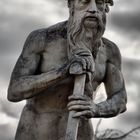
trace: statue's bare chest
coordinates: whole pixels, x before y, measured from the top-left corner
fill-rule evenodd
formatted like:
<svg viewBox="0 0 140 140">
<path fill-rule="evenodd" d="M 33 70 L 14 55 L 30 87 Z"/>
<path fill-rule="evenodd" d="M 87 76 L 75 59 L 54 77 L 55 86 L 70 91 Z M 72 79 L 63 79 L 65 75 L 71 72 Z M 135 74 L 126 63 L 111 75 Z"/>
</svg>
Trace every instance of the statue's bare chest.
<svg viewBox="0 0 140 140">
<path fill-rule="evenodd" d="M 57 41 L 54 41 L 48 44 L 47 45 L 42 54 L 42 59 L 40 68 L 41 72 L 48 72 L 55 69 L 61 68 L 67 61 L 67 55 L 66 40 L 62 39 L 58 39 Z"/>
<path fill-rule="evenodd" d="M 37 99 L 40 106 L 40 101 L 44 102 L 46 103 L 42 105 L 42 103 L 41 102 L 41 107 L 43 110 L 43 111 L 48 109 L 48 107 L 51 108 L 66 108 L 67 104 L 67 98 L 72 94 L 73 90 L 73 85 L 74 79 L 71 77 L 67 77 L 66 79 L 62 80 L 58 83 L 51 87 L 46 91 L 45 92 L 47 93 L 47 97 L 45 93 L 41 94 L 39 99 Z M 67 51 L 67 46 L 66 41 L 62 40 L 57 41 L 59 42 L 54 42 L 50 44 L 46 48 L 42 54 L 42 58 L 40 67 L 40 71 L 43 73 L 46 73 L 51 71 L 52 70 L 57 69 L 63 67 L 64 64 L 68 62 Z M 95 76 L 93 79 L 93 90 L 95 91 L 96 89 L 103 80 L 105 75 L 106 67 L 106 58 L 104 52 L 105 51 L 104 48 L 101 48 L 98 53 L 97 57 L 95 61 Z M 37 106 L 37 102 L 36 100 L 36 104 Z M 53 99 L 52 97 L 53 95 Z M 61 101 L 60 99 L 61 97 Z M 46 101 L 47 99 L 47 103 Z M 60 107 L 60 103 L 61 105 Z"/>
<path fill-rule="evenodd" d="M 42 55 L 42 60 L 40 68 L 41 72 L 45 72 L 45 73 L 55 69 L 61 68 L 62 66 L 68 62 L 67 51 L 67 47 L 66 40 L 64 40 L 60 39 L 60 40 L 55 41 L 49 44 L 45 49 Z M 94 80 L 98 82 L 101 82 L 103 79 L 105 75 L 106 67 L 106 51 L 104 47 L 102 47 L 100 48 L 95 61 L 95 78 Z"/>
</svg>

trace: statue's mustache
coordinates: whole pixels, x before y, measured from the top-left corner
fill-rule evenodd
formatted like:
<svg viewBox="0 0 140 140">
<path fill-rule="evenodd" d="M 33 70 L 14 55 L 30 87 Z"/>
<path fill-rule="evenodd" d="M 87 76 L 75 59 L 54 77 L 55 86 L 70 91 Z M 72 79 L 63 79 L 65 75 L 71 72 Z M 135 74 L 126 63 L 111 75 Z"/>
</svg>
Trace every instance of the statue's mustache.
<svg viewBox="0 0 140 140">
<path fill-rule="evenodd" d="M 100 17 L 96 14 L 86 13 L 88 14 L 85 14 L 82 20 L 82 24 L 86 19 L 90 19 L 89 18 L 92 20 L 100 23 L 101 21 Z"/>
</svg>

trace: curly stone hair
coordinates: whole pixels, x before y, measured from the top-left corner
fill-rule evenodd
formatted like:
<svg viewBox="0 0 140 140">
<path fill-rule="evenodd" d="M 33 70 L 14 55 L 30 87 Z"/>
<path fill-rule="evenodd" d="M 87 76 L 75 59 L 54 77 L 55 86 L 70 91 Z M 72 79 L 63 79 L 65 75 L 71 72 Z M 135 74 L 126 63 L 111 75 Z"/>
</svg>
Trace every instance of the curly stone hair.
<svg viewBox="0 0 140 140">
<path fill-rule="evenodd" d="M 114 1 L 112 0 L 105 0 L 105 2 L 111 6 L 115 5 L 114 4 Z M 71 2 L 75 0 L 67 0 L 68 2 L 68 7 L 70 7 Z"/>
</svg>

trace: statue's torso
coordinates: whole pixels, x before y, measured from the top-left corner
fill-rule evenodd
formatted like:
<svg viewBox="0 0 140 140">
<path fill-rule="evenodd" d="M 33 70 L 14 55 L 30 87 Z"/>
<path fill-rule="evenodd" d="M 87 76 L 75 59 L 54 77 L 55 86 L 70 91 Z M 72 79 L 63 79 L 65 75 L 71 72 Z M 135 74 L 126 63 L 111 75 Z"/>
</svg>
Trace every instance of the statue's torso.
<svg viewBox="0 0 140 140">
<path fill-rule="evenodd" d="M 68 76 L 68 77 L 62 80 L 56 84 L 49 87 L 37 96 L 34 97 L 29 100 L 29 104 L 33 105 L 34 109 L 39 113 L 42 113 L 54 110 L 63 110 L 67 111 L 68 96 L 70 96 L 73 92 L 74 79 L 73 76 Z M 61 67 L 65 64 L 66 64 L 68 59 L 67 56 L 67 50 L 66 39 L 56 39 L 56 40 L 48 44 L 42 53 L 42 56 L 40 68 L 39 68 L 41 73 L 46 73 L 51 71 L 52 70 L 57 69 Z M 97 55 L 95 62 L 95 76 L 92 83 L 93 83 L 93 91 L 97 91 L 96 90 L 99 85 L 103 80 L 105 75 L 106 67 L 106 54 L 105 47 L 101 46 Z"/>
<path fill-rule="evenodd" d="M 66 128 L 67 122 L 68 113 L 67 109 L 68 97 L 72 94 L 73 90 L 74 78 L 70 76 L 56 84 L 49 87 L 44 91 L 32 98 L 27 101 L 27 104 L 24 109 L 22 114 L 17 133 L 16 140 L 20 140 L 24 139 L 29 140 L 35 139 L 42 140 L 63 140 Z M 60 68 L 61 66 L 67 62 L 67 46 L 66 39 L 62 38 L 54 38 L 56 39 L 48 43 L 46 43 L 46 45 L 41 55 L 41 63 L 39 69 L 40 69 L 40 73 L 46 73 L 54 69 Z M 105 75 L 106 69 L 106 60 L 107 60 L 105 47 L 101 46 L 97 55 L 95 62 L 95 68 L 96 74 L 94 79 L 93 82 L 94 92 L 103 80 Z M 82 140 L 92 140 L 93 131 L 91 125 L 89 121 L 85 121 L 81 123 L 81 128 L 79 131 L 79 139 Z M 90 137 L 85 139 L 84 135 Z"/>
</svg>

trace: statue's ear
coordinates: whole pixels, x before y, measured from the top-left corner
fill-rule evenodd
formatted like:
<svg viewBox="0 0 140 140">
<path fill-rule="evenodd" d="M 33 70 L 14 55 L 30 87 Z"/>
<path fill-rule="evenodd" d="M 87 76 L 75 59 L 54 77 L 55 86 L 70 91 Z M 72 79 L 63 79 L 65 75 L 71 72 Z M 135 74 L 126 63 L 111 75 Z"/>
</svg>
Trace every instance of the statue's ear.
<svg viewBox="0 0 140 140">
<path fill-rule="evenodd" d="M 107 3 L 105 6 L 105 11 L 107 14 L 110 10 L 109 5 Z"/>
<path fill-rule="evenodd" d="M 106 0 L 105 11 L 107 14 L 110 10 L 109 6 L 113 6 L 114 5 L 114 1 L 112 0 Z"/>
</svg>

